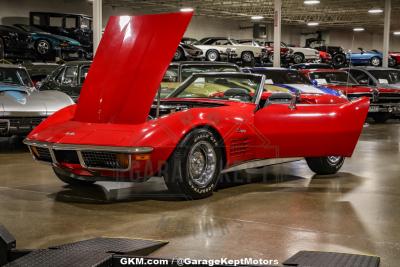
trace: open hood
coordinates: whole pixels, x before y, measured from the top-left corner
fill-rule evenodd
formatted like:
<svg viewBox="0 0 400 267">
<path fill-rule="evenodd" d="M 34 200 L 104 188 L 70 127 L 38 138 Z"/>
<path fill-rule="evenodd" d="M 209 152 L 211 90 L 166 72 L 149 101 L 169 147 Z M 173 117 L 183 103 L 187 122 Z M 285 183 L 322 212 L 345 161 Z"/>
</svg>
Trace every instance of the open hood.
<svg viewBox="0 0 400 267">
<path fill-rule="evenodd" d="M 146 121 L 152 103 L 164 74 L 192 17 L 192 12 L 174 13 L 137 16 L 112 16 L 109 20 L 86 79 L 82 88 L 74 119 L 76 121 L 99 123 L 139 124 Z"/>
</svg>

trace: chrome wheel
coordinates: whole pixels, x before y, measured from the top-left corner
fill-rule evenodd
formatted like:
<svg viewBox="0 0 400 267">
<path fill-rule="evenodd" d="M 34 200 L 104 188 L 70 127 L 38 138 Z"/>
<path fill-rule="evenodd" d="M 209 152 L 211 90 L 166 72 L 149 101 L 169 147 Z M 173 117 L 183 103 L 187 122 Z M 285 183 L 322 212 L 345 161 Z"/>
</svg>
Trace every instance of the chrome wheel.
<svg viewBox="0 0 400 267">
<path fill-rule="evenodd" d="M 217 164 L 217 158 L 216 153 L 213 147 L 209 142 L 205 141 L 201 141 L 193 145 L 189 152 L 187 160 L 187 170 L 190 180 L 196 185 L 201 188 L 206 187 L 213 179 L 216 170 Z"/>
<path fill-rule="evenodd" d="M 381 61 L 380 60 L 380 59 L 375 57 L 375 59 L 374 57 L 371 61 L 371 65 L 374 66 L 379 66 Z"/>
<path fill-rule="evenodd" d="M 341 156 L 328 156 L 327 159 L 329 164 L 333 165 L 337 165 L 339 161 L 340 162 L 342 158 Z"/>
<path fill-rule="evenodd" d="M 182 53 L 180 49 L 177 49 L 174 55 L 174 60 L 176 61 L 181 59 L 182 55 Z"/>
<path fill-rule="evenodd" d="M 209 61 L 217 61 L 218 57 L 218 56 L 217 52 L 213 51 L 210 51 L 209 53 L 208 51 L 207 58 Z"/>
<path fill-rule="evenodd" d="M 48 53 L 50 49 L 50 44 L 46 41 L 42 40 L 37 43 L 37 49 L 38 53 L 44 55 Z"/>
<path fill-rule="evenodd" d="M 300 54 L 295 54 L 293 58 L 294 63 L 299 64 L 303 62 L 303 56 Z"/>
<path fill-rule="evenodd" d="M 249 52 L 244 52 L 242 55 L 242 59 L 243 61 L 248 63 L 252 61 L 253 59 L 253 57 L 251 53 Z"/>
</svg>

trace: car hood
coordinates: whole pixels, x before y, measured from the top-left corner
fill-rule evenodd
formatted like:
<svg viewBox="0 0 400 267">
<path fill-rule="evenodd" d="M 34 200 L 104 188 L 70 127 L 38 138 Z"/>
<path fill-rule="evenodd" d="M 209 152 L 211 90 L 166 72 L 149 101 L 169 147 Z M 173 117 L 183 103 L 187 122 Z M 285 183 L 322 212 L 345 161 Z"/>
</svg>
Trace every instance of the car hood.
<svg viewBox="0 0 400 267">
<path fill-rule="evenodd" d="M 64 107 L 72 104 L 73 102 L 69 97 L 64 94 L 60 92 L 54 91 L 44 91 L 42 92 L 35 90 L 32 92 L 18 90 L 10 91 L 0 91 L 0 116 L 48 116 L 52 114 L 56 111 Z"/>
<path fill-rule="evenodd" d="M 114 16 L 110 17 L 88 74 L 82 88 L 74 119 L 81 122 L 136 124 L 145 122 L 162 79 L 190 21 L 193 14 L 192 12 L 180 12 L 163 14 L 136 16 Z M 162 49 L 159 48 L 162 42 Z"/>
</svg>

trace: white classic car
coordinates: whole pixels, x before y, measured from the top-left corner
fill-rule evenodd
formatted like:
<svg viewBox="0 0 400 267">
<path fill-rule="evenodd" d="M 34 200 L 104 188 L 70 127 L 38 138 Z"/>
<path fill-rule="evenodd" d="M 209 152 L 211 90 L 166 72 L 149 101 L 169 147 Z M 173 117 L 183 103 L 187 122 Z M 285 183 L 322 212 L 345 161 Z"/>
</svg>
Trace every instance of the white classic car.
<svg viewBox="0 0 400 267">
<path fill-rule="evenodd" d="M 236 59 L 234 58 L 240 59 L 245 63 L 252 63 L 256 59 L 261 59 L 266 52 L 266 49 L 264 48 L 251 45 L 243 45 L 238 43 L 235 39 L 223 37 L 208 37 L 202 39 L 195 44 L 195 46 L 203 50 L 204 55 L 205 53 L 206 60 L 210 61 L 214 61 L 219 60 L 222 55 L 221 52 L 223 53 L 227 49 L 232 54 L 230 58 Z"/>
<path fill-rule="evenodd" d="M 320 60 L 320 58 L 319 51 L 315 49 L 309 48 L 297 47 L 293 46 L 289 46 L 285 43 L 281 41 L 281 47 L 288 48 L 291 54 L 291 59 L 295 65 L 296 64 L 297 64 L 305 62 L 314 62 Z M 264 45 L 273 47 L 273 41 L 268 41 L 264 43 L 266 44 Z"/>
</svg>

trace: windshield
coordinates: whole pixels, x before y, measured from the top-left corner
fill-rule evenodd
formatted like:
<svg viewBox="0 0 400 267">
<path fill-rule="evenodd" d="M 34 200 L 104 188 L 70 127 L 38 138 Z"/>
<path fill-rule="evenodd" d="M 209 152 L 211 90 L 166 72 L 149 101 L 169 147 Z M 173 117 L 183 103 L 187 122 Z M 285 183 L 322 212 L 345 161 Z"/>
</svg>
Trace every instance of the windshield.
<svg viewBox="0 0 400 267">
<path fill-rule="evenodd" d="M 256 70 L 253 72 L 266 75 L 266 81 L 267 83 L 280 84 L 311 84 L 311 82 L 297 71 L 283 70 Z"/>
<path fill-rule="evenodd" d="M 0 68 L 0 82 L 3 83 L 18 85 L 23 86 L 33 87 L 33 85 L 31 80 L 28 74 L 25 69 L 11 68 Z"/>
<path fill-rule="evenodd" d="M 255 95 L 261 84 L 261 76 L 245 75 L 228 75 L 218 74 L 216 75 L 206 75 L 202 76 L 198 75 L 194 76 L 173 92 L 169 97 L 180 98 L 202 98 L 217 99 L 234 100 L 244 102 L 251 102 L 255 100 Z"/>
<path fill-rule="evenodd" d="M 237 68 L 233 66 L 227 66 L 219 65 L 221 66 L 215 65 L 207 65 L 201 66 L 203 65 L 199 65 L 197 66 L 182 66 L 181 77 L 182 75 L 182 81 L 183 81 L 188 78 L 188 77 L 194 73 L 211 72 L 239 72 L 238 68 Z"/>
<path fill-rule="evenodd" d="M 44 32 L 43 30 L 37 27 L 29 25 L 18 25 L 19 27 L 28 32 Z"/>
<path fill-rule="evenodd" d="M 370 74 L 374 76 L 381 84 L 399 84 L 400 82 L 400 71 L 398 70 L 369 70 Z"/>
<path fill-rule="evenodd" d="M 357 85 L 358 83 L 353 77 L 346 72 L 313 72 L 315 73 L 310 73 L 310 79 L 318 81 L 319 84 L 344 84 Z"/>
</svg>

